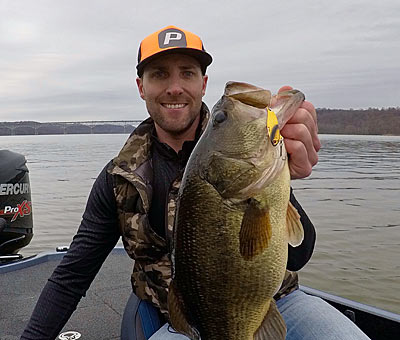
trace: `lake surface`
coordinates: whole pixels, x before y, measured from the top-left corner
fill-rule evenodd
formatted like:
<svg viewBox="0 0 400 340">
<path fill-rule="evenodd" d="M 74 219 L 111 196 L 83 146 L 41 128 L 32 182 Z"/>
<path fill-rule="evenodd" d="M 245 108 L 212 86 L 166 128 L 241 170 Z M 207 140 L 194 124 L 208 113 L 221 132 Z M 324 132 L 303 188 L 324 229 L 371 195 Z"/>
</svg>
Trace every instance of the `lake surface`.
<svg viewBox="0 0 400 340">
<path fill-rule="evenodd" d="M 317 243 L 312 259 L 300 273 L 299 283 L 400 314 L 400 136 L 353 136 L 321 135 L 322 148 L 319 154 L 320 160 L 309 178 L 292 182 L 295 194 L 317 229 Z M 21 253 L 28 255 L 44 251 L 54 250 L 56 246 L 69 244 L 78 227 L 90 189 L 96 177 L 106 163 L 118 153 L 129 135 L 68 135 L 46 136 L 0 136 L 0 149 L 8 149 L 25 155 L 28 161 L 32 193 L 34 225 L 34 239 Z"/>
</svg>

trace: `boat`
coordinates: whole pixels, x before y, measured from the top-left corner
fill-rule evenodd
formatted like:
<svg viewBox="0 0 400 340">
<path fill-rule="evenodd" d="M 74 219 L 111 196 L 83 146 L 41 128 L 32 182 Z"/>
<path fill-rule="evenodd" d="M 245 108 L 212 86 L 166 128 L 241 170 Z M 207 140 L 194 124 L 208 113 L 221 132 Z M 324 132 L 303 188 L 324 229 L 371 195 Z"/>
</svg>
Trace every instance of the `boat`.
<svg viewBox="0 0 400 340">
<path fill-rule="evenodd" d="M 300 286 L 301 290 L 308 294 L 319 297 L 326 301 L 345 315 L 357 325 L 371 340 L 391 340 L 400 339 L 400 314 L 393 313 L 388 311 L 354 301 L 305 286 Z"/>
<path fill-rule="evenodd" d="M 0 150 L 0 256 L 9 256 L 10 259 L 17 259 L 21 257 L 17 252 L 22 248 L 28 245 L 33 236 L 32 208 L 29 175 L 29 171 L 26 165 L 26 160 L 23 155 L 7 150 Z"/>
<path fill-rule="evenodd" d="M 82 339 L 120 339 L 121 320 L 122 320 L 126 304 L 132 292 L 130 277 L 132 271 L 133 263 L 122 247 L 116 247 L 110 254 L 84 297 L 78 305 L 77 309 L 61 331 L 65 335 L 59 339 L 75 339 L 67 336 L 74 333 L 69 332 L 78 332 Z M 40 293 L 54 269 L 59 263 L 66 252 L 67 247 L 61 247 L 56 251 L 43 253 L 23 259 L 3 261 L 0 266 L 0 339 L 19 339 L 31 315 Z"/>
<path fill-rule="evenodd" d="M 109 255 L 84 298 L 79 303 L 78 307 L 60 333 L 59 339 L 78 339 L 81 335 L 81 339 L 109 339 L 140 340 L 136 335 L 137 324 L 135 321 L 138 310 L 138 299 L 133 295 L 130 282 L 130 276 L 133 263 L 122 247 L 116 247 Z M 0 339 L 18 339 L 29 319 L 41 291 L 50 275 L 65 254 L 67 247 L 60 247 L 58 251 L 44 253 L 24 259 L 9 260 L 0 264 L 0 312 Z M 400 315 L 320 291 L 309 287 L 301 286 L 302 290 L 308 294 L 321 297 L 347 316 L 354 322 L 373 340 L 398 340 L 400 336 Z"/>
<path fill-rule="evenodd" d="M 47 252 L 25 258 L 18 251 L 30 243 L 33 235 L 31 200 L 28 171 L 24 156 L 5 150 L 0 150 L 0 243 L 0 339 L 19 339 L 31 315 L 39 295 L 47 280 L 66 252 L 69 247 L 57 247 L 54 252 Z M 149 333 L 158 325 L 151 324 L 144 318 L 138 319 L 138 309 L 145 304 L 132 293 L 130 279 L 133 263 L 122 247 L 116 247 L 110 254 L 84 297 L 78 305 L 77 309 L 63 328 L 57 339 L 63 340 L 84 339 L 108 339 L 139 340 L 144 339 L 143 334 Z M 302 290 L 308 294 L 321 297 L 351 319 L 372 339 L 400 340 L 400 315 L 346 299 L 311 288 L 300 286 Z"/>
</svg>

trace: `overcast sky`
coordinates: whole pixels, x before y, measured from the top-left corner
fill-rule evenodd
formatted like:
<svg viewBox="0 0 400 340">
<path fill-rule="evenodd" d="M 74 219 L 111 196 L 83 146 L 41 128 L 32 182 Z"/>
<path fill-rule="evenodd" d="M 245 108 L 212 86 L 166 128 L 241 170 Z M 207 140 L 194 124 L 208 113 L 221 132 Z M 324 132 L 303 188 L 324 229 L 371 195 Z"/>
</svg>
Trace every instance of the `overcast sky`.
<svg viewBox="0 0 400 340">
<path fill-rule="evenodd" d="M 227 81 L 234 80 L 249 82 L 276 92 L 280 86 L 288 84 L 303 91 L 316 107 L 345 108 L 389 107 L 400 106 L 400 0 L 368 0 L 236 1 L 223 1 L 107 0 L 0 0 L 0 121 L 36 120 L 41 122 L 50 121 L 143 119 L 147 117 L 147 111 L 137 92 L 135 80 L 138 45 L 145 36 L 168 25 L 174 25 L 198 34 L 214 60 L 208 70 L 209 81 L 205 102 L 211 107 L 219 98 Z"/>
</svg>

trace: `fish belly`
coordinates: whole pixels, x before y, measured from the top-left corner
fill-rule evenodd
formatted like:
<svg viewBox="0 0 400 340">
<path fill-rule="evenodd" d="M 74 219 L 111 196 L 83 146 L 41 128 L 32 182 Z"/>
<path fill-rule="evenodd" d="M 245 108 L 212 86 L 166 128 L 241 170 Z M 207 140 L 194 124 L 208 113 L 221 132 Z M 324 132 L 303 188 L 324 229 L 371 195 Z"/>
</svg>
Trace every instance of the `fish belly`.
<svg viewBox="0 0 400 340">
<path fill-rule="evenodd" d="M 177 217 L 175 247 L 174 280 L 189 313 L 189 318 L 200 332 L 202 340 L 223 339 L 230 340 L 253 339 L 254 333 L 261 324 L 268 310 L 271 298 L 278 290 L 283 279 L 287 260 L 287 243 L 284 226 L 286 215 L 286 208 L 283 214 L 278 208 L 276 214 L 271 213 L 272 235 L 269 245 L 265 251 L 251 260 L 246 260 L 241 256 L 239 248 L 239 234 L 243 213 L 226 204 L 212 186 L 206 182 L 194 177 L 193 179 L 187 178 L 185 187 L 189 190 L 182 190 Z"/>
</svg>

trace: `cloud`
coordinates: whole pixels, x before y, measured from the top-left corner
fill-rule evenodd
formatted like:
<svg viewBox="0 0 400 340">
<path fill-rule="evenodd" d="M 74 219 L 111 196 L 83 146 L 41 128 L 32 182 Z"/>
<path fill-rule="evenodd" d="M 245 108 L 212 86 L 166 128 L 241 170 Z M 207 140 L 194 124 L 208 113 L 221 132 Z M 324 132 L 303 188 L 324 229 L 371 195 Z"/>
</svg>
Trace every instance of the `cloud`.
<svg viewBox="0 0 400 340">
<path fill-rule="evenodd" d="M 251 82 L 275 91 L 282 85 L 288 84 L 302 89 L 317 107 L 353 108 L 399 106 L 399 64 L 400 6 L 396 0 L 382 2 L 378 5 L 373 1 L 328 1 L 276 2 L 254 1 L 247 3 L 240 1 L 188 1 L 180 4 L 156 0 L 151 2 L 115 1 L 30 1 L 3 1 L 0 10 L 2 20 L 0 24 L 0 48 L 2 52 L 0 63 L 0 120 L 18 120 L 21 114 L 27 119 L 36 120 L 106 119 L 135 119 L 146 117 L 145 107 L 137 92 L 134 80 L 137 51 L 141 39 L 160 28 L 172 24 L 183 27 L 200 35 L 215 60 L 209 69 L 210 80 L 205 100 L 211 107 L 220 97 L 226 80 L 238 80 Z"/>
</svg>

